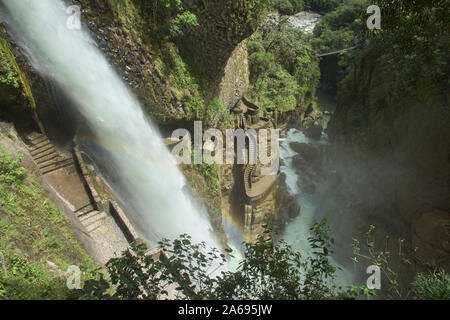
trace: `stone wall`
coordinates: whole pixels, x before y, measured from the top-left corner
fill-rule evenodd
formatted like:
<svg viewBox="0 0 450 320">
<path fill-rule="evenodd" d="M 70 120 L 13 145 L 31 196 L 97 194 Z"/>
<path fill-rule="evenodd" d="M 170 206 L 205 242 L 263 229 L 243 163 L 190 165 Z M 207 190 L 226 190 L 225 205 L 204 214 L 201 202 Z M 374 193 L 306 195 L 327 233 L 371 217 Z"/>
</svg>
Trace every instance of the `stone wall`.
<svg viewBox="0 0 450 320">
<path fill-rule="evenodd" d="M 235 106 L 238 101 L 243 97 L 249 86 L 249 75 L 247 45 L 247 40 L 244 40 L 235 48 L 224 69 L 224 74 L 219 86 L 219 100 L 230 109 Z"/>
<path fill-rule="evenodd" d="M 206 77 L 212 80 L 212 83 L 219 82 L 223 75 L 225 67 L 235 49 L 242 41 L 250 36 L 258 27 L 261 20 L 265 2 L 264 0 L 231 0 L 227 1 L 219 0 L 182 0 L 185 8 L 196 14 L 199 26 L 191 29 L 187 31 L 187 37 L 183 42 L 184 48 L 194 55 L 194 64 L 202 68 Z"/>
<path fill-rule="evenodd" d="M 254 242 L 257 238 L 257 237 L 263 233 L 265 224 L 266 225 L 271 228 L 276 228 L 282 217 L 277 199 L 278 187 L 278 181 L 261 201 L 255 203 L 249 202 L 244 206 L 244 213 L 245 217 L 244 224 L 244 233 L 248 240 Z"/>
</svg>

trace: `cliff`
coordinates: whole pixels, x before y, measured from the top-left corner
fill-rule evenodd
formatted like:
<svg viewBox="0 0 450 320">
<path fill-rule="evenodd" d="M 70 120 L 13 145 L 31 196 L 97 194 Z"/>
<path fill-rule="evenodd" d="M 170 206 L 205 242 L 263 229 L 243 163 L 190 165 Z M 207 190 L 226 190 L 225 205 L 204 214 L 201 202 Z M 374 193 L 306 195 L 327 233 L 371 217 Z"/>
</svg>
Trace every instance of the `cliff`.
<svg viewBox="0 0 450 320">
<path fill-rule="evenodd" d="M 339 92 L 337 109 L 329 125 L 328 133 L 335 146 L 342 147 L 332 158 L 337 175 L 334 187 L 334 203 L 340 203 L 342 208 L 335 213 L 355 220 L 362 235 L 371 223 L 377 227 L 378 244 L 387 241 L 385 235 L 390 237 L 389 248 L 391 252 L 401 252 L 413 259 L 412 267 L 398 259 L 393 258 L 401 270 L 404 278 L 412 278 L 411 267 L 421 271 L 425 267 L 448 267 L 450 262 L 450 160 L 449 156 L 450 126 L 449 90 L 437 79 L 436 72 L 430 77 L 430 64 L 410 67 L 415 72 L 412 76 L 407 67 L 402 67 L 402 58 L 397 58 L 396 64 L 401 71 L 393 69 L 392 64 L 387 63 L 390 53 L 374 45 L 364 50 L 352 74 L 348 76 Z M 439 66 L 431 63 L 439 71 Z"/>
</svg>

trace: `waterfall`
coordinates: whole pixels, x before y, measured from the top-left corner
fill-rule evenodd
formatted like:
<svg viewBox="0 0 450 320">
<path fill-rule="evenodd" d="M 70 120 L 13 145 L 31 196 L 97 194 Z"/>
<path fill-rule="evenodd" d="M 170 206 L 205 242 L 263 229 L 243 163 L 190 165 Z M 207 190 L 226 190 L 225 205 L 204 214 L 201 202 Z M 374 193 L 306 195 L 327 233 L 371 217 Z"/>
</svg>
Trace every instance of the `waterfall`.
<svg viewBox="0 0 450 320">
<path fill-rule="evenodd" d="M 115 176 L 111 187 L 124 205 L 133 223 L 145 239 L 151 242 L 159 241 L 161 237 L 174 238 L 183 233 L 191 235 L 194 241 L 206 241 L 209 245 L 217 247 L 206 213 L 196 207 L 185 191 L 185 181 L 172 156 L 163 143 L 161 138 L 155 127 L 148 121 L 138 102 L 110 65 L 86 31 L 67 28 L 67 22 L 70 16 L 66 11 L 66 7 L 61 0 L 2 0 L 4 12 L 2 13 L 15 39 L 34 68 L 57 84 L 74 103 L 89 127 L 93 132 L 99 145 L 109 152 L 110 159 L 101 158 L 105 165 L 112 167 Z"/>
</svg>

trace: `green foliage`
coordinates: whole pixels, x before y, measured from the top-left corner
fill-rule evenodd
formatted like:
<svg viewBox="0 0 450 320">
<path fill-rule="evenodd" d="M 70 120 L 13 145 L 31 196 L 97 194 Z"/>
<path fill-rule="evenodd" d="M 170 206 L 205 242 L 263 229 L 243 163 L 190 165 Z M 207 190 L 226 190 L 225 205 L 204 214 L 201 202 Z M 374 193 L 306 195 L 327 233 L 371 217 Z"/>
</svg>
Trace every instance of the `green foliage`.
<svg viewBox="0 0 450 320">
<path fill-rule="evenodd" d="M 208 249 L 205 243 L 193 244 L 190 236 L 184 234 L 174 241 L 162 240 L 159 244 L 161 255 L 154 256 L 149 253 L 145 245 L 139 245 L 124 252 L 121 257 L 110 259 L 106 265 L 110 279 L 109 283 L 101 275 L 99 279 L 92 279 L 86 282 L 82 290 L 75 291 L 75 297 L 91 299 L 147 299 L 151 300 L 168 298 L 170 286 L 177 291 L 176 299 L 200 299 L 207 296 L 209 291 L 214 286 L 215 280 L 209 276 L 214 269 L 223 265 L 226 257 L 216 249 Z M 115 291 L 111 294 L 107 292 L 113 286 Z"/>
<path fill-rule="evenodd" d="M 218 299 L 247 300 L 261 300 L 273 299 L 280 300 L 331 299 L 336 298 L 339 293 L 333 282 L 335 269 L 328 260 L 334 240 L 329 236 L 329 229 L 326 220 L 319 223 L 315 223 L 311 229 L 312 234 L 308 241 L 313 250 L 311 255 L 303 255 L 299 252 L 294 251 L 291 246 L 282 240 L 277 242 L 270 236 L 270 230 L 266 229 L 263 234 L 259 236 L 256 243 L 245 243 L 245 254 L 244 259 L 240 261 L 238 270 L 234 272 L 226 272 L 220 280 L 215 295 Z"/>
<path fill-rule="evenodd" d="M 311 256 L 304 256 L 292 250 L 291 246 L 283 241 L 275 242 L 270 236 L 271 231 L 267 228 L 255 243 L 245 243 L 245 255 L 236 271 L 224 271 L 223 267 L 227 257 L 216 249 L 208 249 L 204 243 L 194 245 L 190 236 L 184 234 L 174 241 L 164 240 L 158 244 L 164 254 L 158 259 L 146 252 L 145 246 L 139 246 L 123 253 L 122 257 L 111 259 L 107 264 L 110 279 L 110 283 L 103 279 L 87 281 L 83 290 L 77 291 L 77 298 L 124 299 L 169 299 L 169 287 L 175 288 L 178 293 L 174 298 L 185 299 L 257 300 L 262 299 L 326 299 L 344 297 L 349 298 L 352 294 L 337 290 L 333 283 L 335 269 L 330 264 L 328 259 L 333 241 L 329 236 L 326 222 L 315 223 L 311 230 L 313 234 L 310 239 L 310 244 L 314 249 Z M 112 285 L 116 291 L 111 294 L 107 293 Z M 229 255 L 232 250 L 226 249 Z"/>
<path fill-rule="evenodd" d="M 30 84 L 25 74 L 18 65 L 13 52 L 9 43 L 3 36 L 3 32 L 0 28 L 0 83 L 13 86 L 16 89 L 22 88 L 22 95 L 28 99 L 28 106 L 34 109 L 36 108 L 36 104 L 31 90 Z"/>
<path fill-rule="evenodd" d="M 137 31 L 139 36 L 143 38 L 149 37 L 153 42 L 163 40 L 163 42 L 169 38 L 182 36 L 184 28 L 194 27 L 198 26 L 197 17 L 192 13 L 185 9 L 181 0 L 108 0 L 111 7 L 122 22 L 125 28 L 133 32 Z"/>
<path fill-rule="evenodd" d="M 276 8 L 280 14 L 284 14 L 288 15 L 293 13 L 294 11 L 294 7 L 290 1 L 288 0 L 278 0 L 276 4 Z"/>
<path fill-rule="evenodd" d="M 189 11 L 184 11 L 181 13 L 176 15 L 176 17 L 172 19 L 172 20 L 169 25 L 170 34 L 174 37 L 181 36 L 183 35 L 182 27 L 194 27 L 198 26 L 197 18 L 194 14 Z"/>
<path fill-rule="evenodd" d="M 378 266 L 389 285 L 389 292 L 395 299 L 407 299 L 410 294 L 409 290 L 405 290 L 401 288 L 399 281 L 397 272 L 392 267 L 390 263 L 391 252 L 385 248 L 381 249 L 376 246 L 374 235 L 375 226 L 371 225 L 366 235 L 366 253 L 361 251 L 360 243 L 358 239 L 353 239 L 353 244 L 355 257 L 353 257 L 354 262 L 359 262 L 358 258 L 364 258 L 372 264 Z M 401 248 L 400 253 L 401 255 Z"/>
<path fill-rule="evenodd" d="M 172 37 L 178 37 L 183 35 L 183 28 L 190 27 L 194 27 L 198 26 L 197 18 L 195 14 L 185 9 L 181 0 L 153 0 L 154 2 L 153 8 L 163 7 L 166 11 L 162 14 L 159 14 L 159 17 L 163 16 L 164 18 L 157 19 L 155 14 L 155 21 L 153 21 L 154 26 L 158 27 L 159 29 L 168 28 L 169 32 Z"/>
<path fill-rule="evenodd" d="M 365 253 L 362 252 L 359 240 L 354 239 L 354 251 L 355 257 L 352 259 L 356 262 L 360 262 L 358 258 L 362 258 L 379 267 L 389 286 L 388 291 L 393 298 L 398 299 L 408 299 L 412 292 L 407 288 L 402 288 L 398 274 L 391 265 L 392 254 L 387 248 L 387 237 L 386 240 L 386 248 L 381 249 L 377 246 L 374 235 L 375 226 L 371 225 L 367 233 Z M 443 270 L 438 272 L 433 272 L 427 275 L 422 273 L 417 274 L 416 279 L 412 284 L 414 288 L 413 292 L 418 299 L 428 299 L 439 300 L 441 299 L 450 300 L 450 275 Z M 398 255 L 403 264 L 411 264 L 410 260 L 402 252 L 402 239 L 399 239 L 399 250 Z M 354 287 L 357 291 L 363 289 Z"/>
<path fill-rule="evenodd" d="M 350 47 L 354 45 L 357 38 L 361 39 L 363 31 L 365 27 L 365 19 L 363 24 L 362 21 L 362 17 L 368 5 L 368 2 L 364 0 L 345 0 L 336 10 L 325 15 L 317 24 L 314 30 L 314 38 L 312 42 L 313 47 L 321 53 L 325 53 Z"/>
<path fill-rule="evenodd" d="M 443 54 L 442 49 L 448 49 L 450 28 L 448 22 L 448 14 L 450 7 L 450 3 L 445 0 L 418 0 L 414 1 L 404 0 L 395 1 L 383 0 L 376 0 L 375 2 L 380 8 L 382 12 L 382 25 L 380 30 L 366 31 L 370 36 L 384 42 L 385 46 L 391 46 L 402 53 L 407 53 L 411 51 L 430 59 L 434 56 Z"/>
<path fill-rule="evenodd" d="M 376 46 L 384 50 L 385 62 L 394 72 L 402 77 L 401 83 L 414 89 L 417 81 L 438 88 L 441 92 L 448 88 L 448 48 L 450 44 L 450 28 L 448 22 L 448 13 L 450 9 L 450 4 L 447 0 L 417 1 L 412 2 L 404 0 L 393 2 L 385 0 L 374 1 L 380 6 L 382 13 L 382 26 L 381 30 L 366 31 L 367 36 L 374 42 Z"/>
<path fill-rule="evenodd" d="M 416 113 L 425 110 L 428 117 L 437 124 L 432 126 L 437 136 L 448 136 L 448 109 L 445 102 L 441 103 L 433 98 L 446 93 L 449 84 L 448 67 L 449 27 L 447 21 L 448 1 L 420 1 L 416 2 L 402 1 L 377 1 L 382 13 L 381 30 L 369 30 L 364 26 L 366 17 L 365 13 L 360 20 L 364 47 L 352 56 L 345 54 L 340 60 L 341 74 L 347 74 L 339 83 L 339 100 L 345 108 L 341 109 L 345 114 L 347 125 L 352 125 L 355 129 L 346 128 L 346 132 L 358 132 L 359 138 L 354 136 L 355 141 L 375 148 L 385 148 L 398 138 L 392 129 L 393 121 L 408 113 Z M 369 106 L 361 109 L 362 103 Z M 432 117 L 431 112 L 440 114 Z M 429 134 L 429 129 L 423 129 Z M 415 107 L 418 111 L 411 111 Z"/>
<path fill-rule="evenodd" d="M 6 55 L 1 49 L 0 52 L 0 81 L 1 83 L 14 86 L 16 88 L 20 88 L 20 80 L 18 75 L 8 60 Z"/>
<path fill-rule="evenodd" d="M 420 273 L 418 274 L 416 279 L 413 283 L 417 297 L 420 299 L 429 300 L 450 300 L 450 275 L 443 270 L 439 271 L 428 274 Z"/>
<path fill-rule="evenodd" d="M 320 74 L 317 56 L 308 44 L 308 37 L 285 21 L 276 26 L 268 24 L 261 27 L 259 31 L 252 36 L 248 44 L 250 76 L 250 88 L 247 96 L 261 107 L 274 107 L 279 111 L 287 111 L 292 110 L 299 106 L 304 109 L 308 103 L 307 96 L 312 97 L 319 80 Z"/>
<path fill-rule="evenodd" d="M 320 12 L 328 12 L 333 10 L 339 6 L 344 0 L 305 0 L 305 7 L 307 7 Z"/>
<path fill-rule="evenodd" d="M 202 119 L 205 112 L 205 105 L 203 96 L 198 79 L 193 76 L 193 73 L 189 65 L 184 61 L 175 45 L 171 43 L 167 43 L 161 50 L 160 58 L 157 58 L 156 63 L 156 67 L 161 77 L 165 78 L 175 96 L 183 103 L 183 107 L 186 113 L 188 119 Z"/>
<path fill-rule="evenodd" d="M 364 25 L 368 16 L 364 10 L 370 2 L 359 0 L 346 0 L 337 10 L 325 16 L 317 25 L 314 32 L 313 46 L 321 52 L 353 46 L 352 39 L 358 38 L 361 44 L 368 40 L 365 52 L 358 52 L 352 56 L 348 54 L 340 61 L 340 74 L 351 74 L 350 69 L 355 69 L 360 60 L 370 55 L 377 54 L 379 58 L 378 64 L 388 70 L 393 80 L 391 86 L 392 93 L 404 96 L 414 94 L 418 85 L 424 86 L 437 91 L 445 90 L 448 84 L 448 58 L 447 49 L 450 44 L 449 28 L 447 16 L 449 8 L 449 2 L 444 0 L 422 1 L 412 1 L 403 0 L 399 1 L 379 0 L 374 3 L 380 6 L 382 14 L 381 30 L 370 30 Z M 358 81 L 356 79 L 349 77 L 348 81 Z"/>
<path fill-rule="evenodd" d="M 363 45 L 365 36 L 363 31 L 366 27 L 364 17 L 367 8 L 369 4 L 367 0 L 344 0 L 336 9 L 322 17 L 315 27 L 313 33 L 314 37 L 311 42 L 312 47 L 320 53 L 327 53 L 353 47 L 357 44 Z M 330 93 L 335 94 L 339 85 L 342 81 L 350 72 L 357 62 L 360 55 L 360 49 L 354 49 L 352 50 L 342 51 L 336 56 L 324 57 L 321 64 L 322 72 L 321 87 L 330 91 Z"/>
<path fill-rule="evenodd" d="M 25 177 L 27 173 L 27 170 L 21 166 L 21 162 L 23 158 L 23 152 L 20 152 L 16 158 L 17 159 L 12 159 L 10 153 L 4 152 L 0 147 L 0 182 L 7 183 L 9 184 L 22 182 Z"/>
<path fill-rule="evenodd" d="M 230 111 L 226 106 L 217 99 L 215 99 L 207 106 L 206 113 L 206 114 L 210 120 L 211 119 L 214 123 L 218 123 L 218 122 L 222 125 L 226 125 L 230 122 L 231 118 Z"/>
<path fill-rule="evenodd" d="M 220 195 L 220 165 L 214 163 L 210 164 L 203 162 L 199 165 L 198 166 L 198 170 L 203 176 L 207 182 L 211 190 L 214 195 Z"/>
<path fill-rule="evenodd" d="M 75 236 L 71 229 L 70 222 L 49 198 L 42 186 L 25 168 L 21 167 L 20 162 L 22 158 L 21 154 L 15 159 L 5 152 L 0 152 L 0 284 L 0 299 L 62 299 L 67 297 L 69 293 L 65 283 L 65 278 L 57 275 L 73 264 L 80 266 L 81 270 L 86 271 L 92 268 L 94 264 Z M 52 261 L 57 269 L 51 269 L 46 261 Z"/>
</svg>

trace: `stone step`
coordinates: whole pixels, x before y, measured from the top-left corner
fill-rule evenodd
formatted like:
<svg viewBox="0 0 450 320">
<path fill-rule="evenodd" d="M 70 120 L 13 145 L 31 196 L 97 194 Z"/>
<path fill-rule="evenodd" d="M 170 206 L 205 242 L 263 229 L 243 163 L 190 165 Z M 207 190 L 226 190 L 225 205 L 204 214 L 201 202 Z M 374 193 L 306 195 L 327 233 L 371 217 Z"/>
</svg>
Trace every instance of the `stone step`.
<svg viewBox="0 0 450 320">
<path fill-rule="evenodd" d="M 45 139 L 39 142 L 40 143 L 34 144 L 32 146 L 32 148 L 30 148 L 30 152 L 34 152 L 40 149 L 48 146 L 52 144 L 51 143 L 48 139 Z"/>
<path fill-rule="evenodd" d="M 43 141 L 48 140 L 48 137 L 44 135 L 41 134 L 39 135 L 34 138 L 29 139 L 30 142 L 33 146 L 42 142 Z"/>
<path fill-rule="evenodd" d="M 100 227 L 104 224 L 104 220 L 102 219 L 98 221 L 97 221 L 89 226 L 87 227 L 86 228 L 87 232 L 90 233 L 91 233 Z"/>
<path fill-rule="evenodd" d="M 89 212 L 79 216 L 79 219 L 82 223 L 84 226 L 84 221 L 87 221 L 92 218 L 99 215 L 100 213 L 99 211 L 93 210 Z"/>
<path fill-rule="evenodd" d="M 26 136 L 26 139 L 32 142 L 33 141 L 34 141 L 40 138 L 46 136 L 41 133 L 35 132 L 32 133 Z"/>
<path fill-rule="evenodd" d="M 102 219 L 106 218 L 106 213 L 104 212 L 95 211 L 91 212 L 89 217 L 85 219 L 81 220 L 80 218 L 80 220 L 83 225 L 83 226 L 87 227 L 98 221 L 102 220 Z"/>
<path fill-rule="evenodd" d="M 53 145 L 50 144 L 45 147 L 34 151 L 30 151 L 31 154 L 33 158 L 38 157 L 47 152 L 50 150 L 52 150 L 56 151 L 53 146 Z"/>
<path fill-rule="evenodd" d="M 50 173 L 63 168 L 66 167 L 73 165 L 73 160 L 71 159 L 68 159 L 64 160 L 55 164 L 53 164 L 41 170 L 43 175 Z"/>
<path fill-rule="evenodd" d="M 56 150 L 53 148 L 54 149 L 47 150 L 41 153 L 34 156 L 33 157 L 34 161 L 38 161 L 52 154 L 57 154 Z"/>
<path fill-rule="evenodd" d="M 95 207 L 90 203 L 87 204 L 81 207 L 74 211 L 75 215 L 78 217 L 80 217 L 92 211 L 95 211 Z"/>
<path fill-rule="evenodd" d="M 59 159 L 56 159 L 61 157 L 56 153 L 54 152 L 55 153 L 51 153 L 46 156 L 39 159 L 40 160 L 35 161 L 38 166 L 43 165 L 51 161 L 55 161 Z"/>
<path fill-rule="evenodd" d="M 47 162 L 40 165 L 39 164 L 39 169 L 44 170 L 42 169 L 46 169 L 52 166 L 57 166 L 62 165 L 66 163 L 72 162 L 72 159 L 70 158 L 62 158 L 60 159 L 55 159 L 47 161 Z"/>
<path fill-rule="evenodd" d="M 94 211 L 88 214 L 90 216 L 82 220 L 80 219 L 83 226 L 85 226 L 88 232 L 91 232 L 96 229 L 104 223 L 104 220 L 107 216 L 105 212 Z"/>
</svg>

